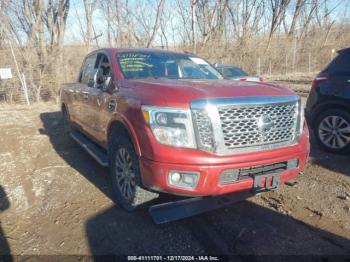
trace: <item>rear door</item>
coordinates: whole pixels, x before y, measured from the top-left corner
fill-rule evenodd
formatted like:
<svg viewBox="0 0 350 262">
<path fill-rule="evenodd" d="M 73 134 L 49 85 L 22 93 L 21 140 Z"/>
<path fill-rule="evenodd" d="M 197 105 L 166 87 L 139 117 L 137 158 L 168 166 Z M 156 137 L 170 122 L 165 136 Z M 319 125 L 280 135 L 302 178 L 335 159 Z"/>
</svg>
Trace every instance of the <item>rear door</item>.
<svg viewBox="0 0 350 262">
<path fill-rule="evenodd" d="M 85 132 L 89 132 L 91 128 L 91 110 L 90 105 L 91 101 L 90 94 L 91 88 L 93 88 L 94 82 L 94 77 L 96 60 L 97 54 L 92 54 L 85 59 L 78 85 L 75 91 L 77 98 L 77 116 L 79 124 Z"/>
</svg>

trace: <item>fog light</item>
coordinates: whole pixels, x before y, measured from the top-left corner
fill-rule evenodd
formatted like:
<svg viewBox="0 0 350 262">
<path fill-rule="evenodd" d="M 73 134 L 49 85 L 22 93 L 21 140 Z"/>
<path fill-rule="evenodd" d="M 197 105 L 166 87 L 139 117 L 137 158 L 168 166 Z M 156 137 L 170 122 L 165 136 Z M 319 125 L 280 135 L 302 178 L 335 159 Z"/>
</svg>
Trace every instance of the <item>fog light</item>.
<svg viewBox="0 0 350 262">
<path fill-rule="evenodd" d="M 199 172 L 183 171 L 177 171 L 171 170 L 173 171 L 169 171 L 168 181 L 170 185 L 182 188 L 188 189 L 192 189 L 196 188 L 198 183 L 199 177 Z"/>
<path fill-rule="evenodd" d="M 171 180 L 175 182 L 179 182 L 181 178 L 181 175 L 179 173 L 175 172 L 176 173 L 172 173 L 171 176 Z"/>
<path fill-rule="evenodd" d="M 186 175 L 185 177 L 184 175 L 183 182 L 190 185 L 193 185 L 195 181 L 195 177 L 191 175 L 191 176 Z"/>
</svg>

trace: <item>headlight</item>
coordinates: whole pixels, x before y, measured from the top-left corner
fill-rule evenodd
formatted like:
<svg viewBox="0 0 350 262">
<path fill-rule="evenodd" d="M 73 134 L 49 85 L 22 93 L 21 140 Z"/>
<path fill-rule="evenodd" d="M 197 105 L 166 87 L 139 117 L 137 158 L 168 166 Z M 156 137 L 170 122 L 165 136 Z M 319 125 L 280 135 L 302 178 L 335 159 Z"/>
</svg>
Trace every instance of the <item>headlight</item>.
<svg viewBox="0 0 350 262">
<path fill-rule="evenodd" d="M 196 148 L 196 146 L 190 110 L 161 107 L 146 106 L 142 106 L 143 115 L 145 120 L 150 126 L 152 130 L 154 136 L 159 143 L 166 145 L 180 147 L 192 148 Z"/>
</svg>

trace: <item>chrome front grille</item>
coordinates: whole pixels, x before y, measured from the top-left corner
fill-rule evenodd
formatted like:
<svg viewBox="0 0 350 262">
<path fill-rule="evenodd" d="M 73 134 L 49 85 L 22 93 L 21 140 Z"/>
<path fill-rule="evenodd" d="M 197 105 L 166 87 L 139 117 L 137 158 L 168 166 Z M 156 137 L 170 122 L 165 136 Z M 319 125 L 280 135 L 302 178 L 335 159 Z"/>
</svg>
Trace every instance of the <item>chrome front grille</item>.
<svg viewBox="0 0 350 262">
<path fill-rule="evenodd" d="M 252 97 L 246 98 L 242 97 L 230 99 L 199 100 L 192 102 L 191 107 L 198 147 L 201 149 L 222 155 L 233 154 L 244 152 L 250 152 L 277 148 L 294 144 L 298 135 L 299 125 L 300 99 L 296 96 L 287 96 L 283 97 Z"/>
<path fill-rule="evenodd" d="M 197 134 L 198 140 L 200 147 L 200 149 L 205 149 L 209 150 L 212 149 L 214 143 L 213 138 L 213 134 L 212 125 L 209 117 L 205 109 L 199 109 L 197 110 L 193 110 L 192 113 L 193 119 L 195 123 L 195 133 Z"/>
<path fill-rule="evenodd" d="M 273 143 L 277 143 L 289 141 L 293 141 L 295 137 L 297 121 L 297 103 L 289 103 L 291 104 L 273 105 L 241 106 L 237 107 L 233 105 L 218 107 L 218 108 L 225 145 L 228 149 L 233 149 L 241 147 L 261 145 Z M 262 129 L 259 123 L 263 116 L 271 120 L 272 126 L 267 130 Z"/>
</svg>

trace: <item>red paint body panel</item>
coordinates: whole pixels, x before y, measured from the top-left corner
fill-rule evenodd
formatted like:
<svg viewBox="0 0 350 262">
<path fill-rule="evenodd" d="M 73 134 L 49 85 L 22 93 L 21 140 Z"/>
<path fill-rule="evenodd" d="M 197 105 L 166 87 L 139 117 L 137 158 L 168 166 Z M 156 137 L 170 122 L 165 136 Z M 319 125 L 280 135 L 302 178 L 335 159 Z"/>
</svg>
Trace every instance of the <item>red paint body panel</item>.
<svg viewBox="0 0 350 262">
<path fill-rule="evenodd" d="M 191 196 L 215 195 L 244 190 L 251 189 L 253 183 L 251 179 L 228 185 L 218 186 L 218 178 L 222 170 L 268 164 L 298 158 L 300 161 L 298 169 L 283 173 L 281 177 L 282 181 L 294 178 L 304 167 L 309 151 L 308 131 L 306 126 L 298 144 L 284 148 L 267 151 L 221 156 L 195 149 L 178 148 L 159 144 L 154 137 L 150 128 L 143 118 L 141 106 L 145 105 L 184 108 L 189 108 L 192 101 L 198 99 L 249 97 L 291 96 L 295 93 L 289 89 L 265 83 L 259 83 L 222 80 L 173 80 L 169 79 L 137 80 L 130 80 L 124 79 L 116 59 L 117 52 L 137 51 L 158 52 L 168 52 L 163 50 L 141 49 L 103 49 L 92 52 L 104 54 L 108 57 L 112 70 L 112 79 L 113 87 L 104 94 L 96 95 L 91 101 L 92 105 L 101 104 L 98 114 L 94 111 L 97 124 L 92 125 L 90 134 L 88 128 L 81 127 L 82 131 L 96 143 L 108 150 L 110 127 L 115 123 L 122 123 L 128 131 L 136 152 L 140 159 L 140 163 L 142 179 L 145 186 L 160 191 Z M 169 169 L 196 171 L 200 172 L 199 186 L 194 191 L 180 189 L 169 186 L 167 182 L 167 177 Z M 89 122 L 87 118 L 77 122 L 74 117 L 83 111 L 72 112 L 75 107 L 72 103 L 79 102 L 86 108 L 93 110 L 89 105 L 85 105 L 79 98 L 83 84 L 79 83 L 75 86 L 68 84 L 64 86 L 61 96 L 62 101 L 72 116 L 72 121 L 76 124 Z M 105 109 L 111 99 L 116 101 L 116 109 L 111 111 Z M 76 92 L 75 96 L 71 96 L 68 91 L 73 88 Z M 85 113 L 84 118 L 92 117 Z"/>
<path fill-rule="evenodd" d="M 251 190 L 253 186 L 253 179 L 249 179 L 226 185 L 219 185 L 219 176 L 224 170 L 231 169 L 236 169 L 255 166 L 271 164 L 293 159 L 299 159 L 298 169 L 286 171 L 281 174 L 281 183 L 294 178 L 304 169 L 309 153 L 310 148 L 309 141 L 309 132 L 307 127 L 305 126 L 303 134 L 298 145 L 287 148 L 255 153 L 225 157 L 226 158 L 218 157 L 206 158 L 207 162 L 203 161 L 202 155 L 190 154 L 192 159 L 184 164 L 171 159 L 169 163 L 152 161 L 141 157 L 140 165 L 142 172 L 142 177 L 146 186 L 155 190 L 165 191 L 175 194 L 190 196 L 198 196 L 217 195 L 247 190 Z M 167 179 L 169 170 L 194 171 L 200 172 L 200 177 L 198 185 L 196 189 L 191 191 L 174 187 L 168 184 Z M 176 160 L 177 154 L 172 154 Z"/>
</svg>

